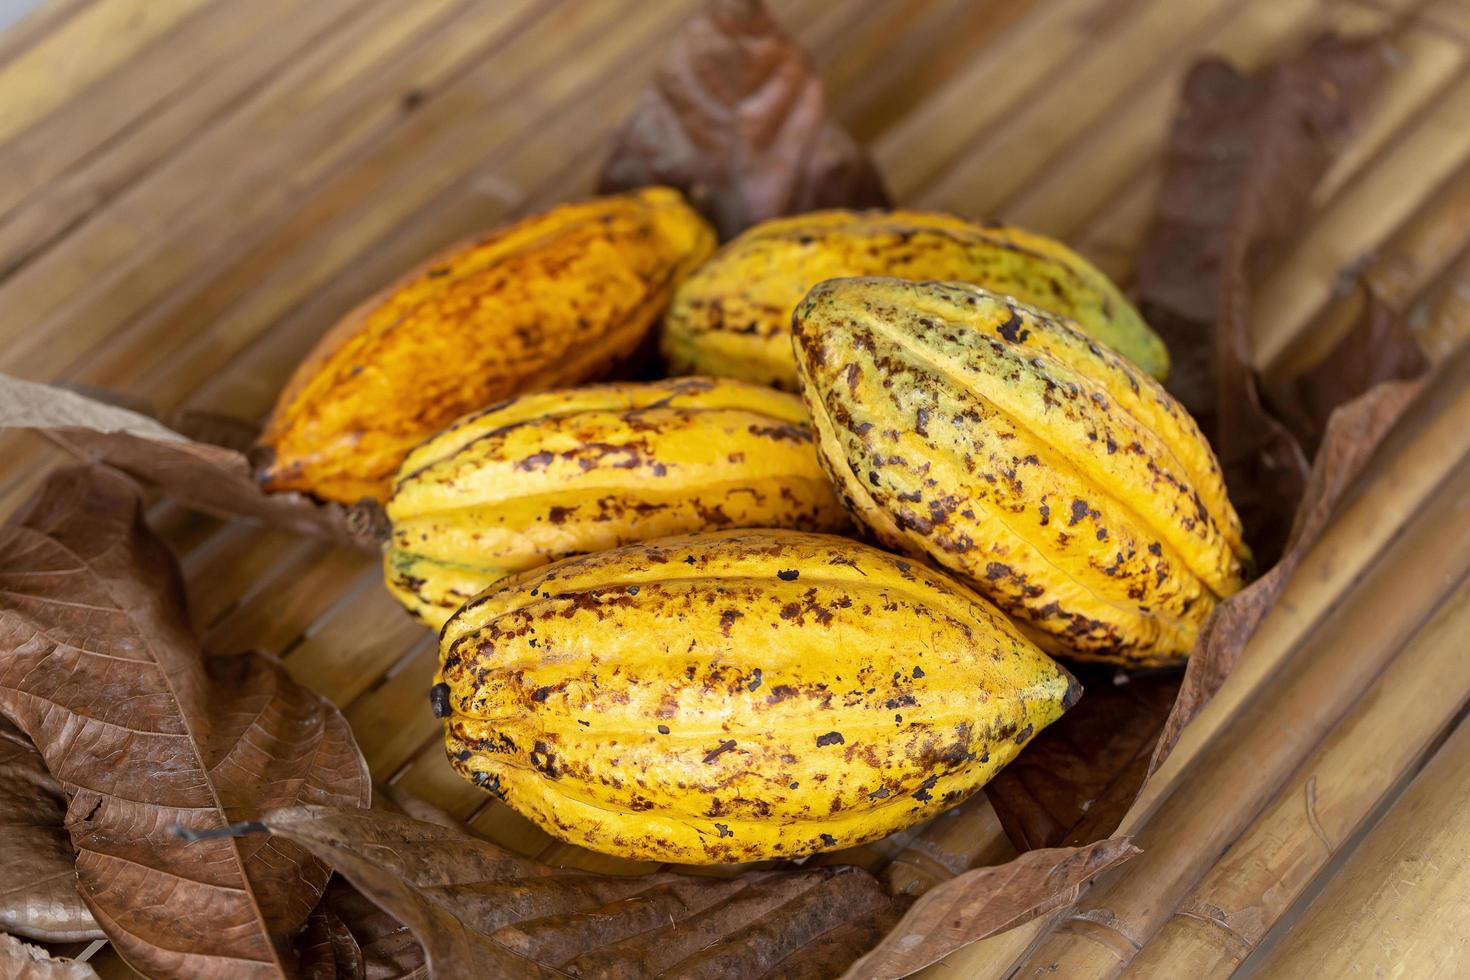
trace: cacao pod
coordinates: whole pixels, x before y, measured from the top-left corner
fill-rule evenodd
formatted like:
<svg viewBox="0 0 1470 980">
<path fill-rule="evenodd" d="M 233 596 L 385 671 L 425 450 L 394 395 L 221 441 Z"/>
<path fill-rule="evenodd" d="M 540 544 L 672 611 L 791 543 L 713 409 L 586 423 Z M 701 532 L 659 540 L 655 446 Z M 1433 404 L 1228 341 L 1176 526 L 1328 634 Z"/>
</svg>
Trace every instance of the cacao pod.
<svg viewBox="0 0 1470 980">
<path fill-rule="evenodd" d="M 790 348 L 789 321 L 794 307 L 814 284 L 830 278 L 869 275 L 970 282 L 1076 320 L 1083 330 L 1160 379 L 1168 372 L 1168 354 L 1163 344 L 1109 279 L 1081 256 L 1056 241 L 1014 227 L 976 223 L 940 213 L 899 210 L 893 212 L 829 210 L 761 223 L 730 242 L 680 287 L 665 319 L 660 341 L 663 353 L 674 372 L 732 376 L 795 391 L 798 379 Z"/>
<path fill-rule="evenodd" d="M 793 316 L 794 348 L 822 459 L 851 512 L 883 542 L 957 573 L 1019 620 L 1046 650 L 1083 659 L 1139 664 L 1172 663 L 1188 653 L 1203 621 L 1219 600 L 1241 588 L 1250 558 L 1215 455 L 1188 413 L 1151 378 L 1057 317 L 967 284 L 855 278 L 824 282 L 813 289 Z"/>
<path fill-rule="evenodd" d="M 677 285 L 714 247 L 713 230 L 672 189 L 651 189 L 555 208 L 444 252 L 351 312 L 318 343 L 284 389 L 260 439 L 265 461 L 258 476 L 267 489 L 307 491 L 323 499 L 354 503 L 363 497 L 385 500 L 397 467 L 414 445 L 465 413 L 520 392 L 566 386 L 605 372 L 614 361 L 629 354 L 666 306 Z"/>
<path fill-rule="evenodd" d="M 628 858 L 687 863 L 723 863 L 802 855 L 867 842 L 927 818 L 973 794 L 1035 734 L 1077 700 L 1081 687 L 987 602 L 934 570 L 841 537 L 775 530 L 745 530 L 672 537 L 569 559 L 514 579 L 466 604 L 447 622 L 441 637 L 441 671 L 430 697 L 445 726 L 450 761 L 463 774 L 560 839 Z"/>
<path fill-rule="evenodd" d="M 507 575 L 571 555 L 603 550 L 634 541 L 709 529 L 755 527 L 842 530 L 848 519 L 819 463 L 801 400 L 794 395 L 729 379 L 686 378 L 641 384 L 624 383 L 526 395 L 464 418 L 408 455 L 386 509 L 392 525 L 384 563 L 387 587 L 413 614 L 436 629 L 466 600 Z"/>
</svg>

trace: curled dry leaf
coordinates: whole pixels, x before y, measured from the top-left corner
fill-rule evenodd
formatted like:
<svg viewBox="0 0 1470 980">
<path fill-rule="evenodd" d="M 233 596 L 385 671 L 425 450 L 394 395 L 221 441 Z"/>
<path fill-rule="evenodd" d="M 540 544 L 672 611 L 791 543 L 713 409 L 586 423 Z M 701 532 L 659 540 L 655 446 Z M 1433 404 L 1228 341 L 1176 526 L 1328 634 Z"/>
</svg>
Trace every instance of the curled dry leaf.
<svg viewBox="0 0 1470 980">
<path fill-rule="evenodd" d="M 46 950 L 25 943 L 13 936 L 0 933 L 0 976 L 10 980 L 97 980 L 97 973 L 89 964 L 69 959 L 52 957 Z"/>
<path fill-rule="evenodd" d="M 60 784 L 50 775 L 41 756 L 29 739 L 9 722 L 0 717 L 0 929 L 29 938 L 53 942 L 69 942 L 103 937 L 77 890 L 74 852 L 63 824 L 67 803 Z"/>
<path fill-rule="evenodd" d="M 298 941 L 300 974 L 312 980 L 417 980 L 428 976 L 423 948 L 407 927 L 375 904 L 340 876 L 334 876 Z"/>
<path fill-rule="evenodd" d="M 880 176 L 865 152 L 827 116 L 822 84 L 800 47 L 783 35 L 761 0 L 713 0 L 683 26 L 651 83 L 616 136 L 600 180 L 600 191 L 615 192 L 659 183 L 680 188 L 726 239 L 765 219 L 822 208 L 841 207 L 884 207 L 889 203 Z"/>
<path fill-rule="evenodd" d="M 1163 726 L 1147 772 L 1150 776 L 1164 762 L 1187 722 L 1211 699 L 1236 665 L 1248 641 L 1279 596 L 1293 570 L 1326 527 L 1336 505 L 1424 384 L 1419 379 L 1382 383 L 1332 412 L 1283 556 L 1268 573 L 1219 607 L 1206 624 L 1189 662 L 1178 695 Z"/>
<path fill-rule="evenodd" d="M 1358 397 L 1380 383 L 1417 378 L 1426 372 L 1430 364 L 1404 311 L 1396 309 L 1381 300 L 1368 281 L 1357 284 L 1365 296 L 1360 315 L 1349 333 L 1322 358 L 1296 375 L 1266 386 L 1269 408 L 1285 423 L 1306 451 L 1315 455 L 1323 441 L 1325 430 L 1334 409 L 1346 399 Z"/>
<path fill-rule="evenodd" d="M 361 548 L 376 549 L 382 530 L 381 509 L 374 506 L 351 508 L 321 503 L 298 493 L 267 493 L 256 483 L 246 456 L 236 448 L 190 438 L 137 411 L 71 390 L 0 375 L 0 427 L 35 430 L 82 459 L 104 462 L 187 506 L 222 517 L 241 518 L 332 539 Z M 240 423 L 186 414 L 180 417 L 193 429 L 236 445 L 241 439 Z"/>
<path fill-rule="evenodd" d="M 1045 732 L 988 789 L 997 813 L 1018 848 L 1083 843 L 1112 833 L 1146 779 L 1166 758 L 1182 729 L 1222 684 L 1303 554 L 1319 536 L 1341 496 L 1411 398 L 1415 385 L 1368 386 L 1423 369 L 1425 362 L 1402 348 L 1407 328 L 1384 320 L 1384 309 L 1369 303 L 1366 315 L 1375 319 L 1353 329 L 1311 372 L 1281 389 L 1299 394 L 1296 430 L 1309 438 L 1333 412 L 1310 472 L 1296 434 L 1262 407 L 1251 357 L 1248 319 L 1252 270 L 1300 227 L 1313 189 L 1379 84 L 1388 63 L 1384 41 L 1324 39 L 1252 78 L 1214 60 L 1197 65 L 1185 83 L 1183 105 L 1173 130 L 1156 216 L 1139 258 L 1140 299 L 1150 321 L 1167 340 L 1175 361 L 1168 388 L 1198 416 L 1219 455 L 1257 560 L 1271 570 L 1217 608 L 1192 649 L 1185 675 L 1137 675 L 1121 689 L 1095 679 L 1079 706 Z"/>
<path fill-rule="evenodd" d="M 1134 800 L 1147 772 L 1163 720 L 1168 716 L 1182 682 L 1178 669 L 1130 673 L 1102 665 L 1078 665 L 1073 671 L 1083 686 L 1089 709 L 1054 738 L 1038 738 L 987 786 L 987 793 L 1007 835 L 1019 850 L 1084 844 L 1104 838 L 1116 828 Z"/>
<path fill-rule="evenodd" d="M 423 944 L 432 976 L 444 980 L 492 975 L 615 977 L 625 976 L 822 977 L 838 974 L 858 953 L 876 943 L 894 917 L 890 901 L 874 878 L 853 867 L 831 867 L 791 871 L 752 871 L 731 879 L 664 873 L 633 877 L 600 875 L 552 868 L 510 853 L 457 829 L 380 811 L 299 807 L 268 814 L 263 823 L 273 834 L 291 839 L 336 869 L 378 905 L 408 925 Z"/>
<path fill-rule="evenodd" d="M 321 961 L 352 964 L 360 955 L 370 977 L 405 977 L 419 964 L 392 917 L 400 918 L 422 941 L 433 977 L 448 978 L 489 974 L 563 976 L 823 977 L 837 975 L 867 949 L 873 952 L 849 974 L 864 977 L 908 975 L 954 950 L 1068 903 L 1084 881 L 1137 853 L 1126 839 L 1109 840 L 1081 849 L 1032 852 L 1008 864 L 967 872 L 931 890 L 900 919 L 895 904 L 868 873 L 850 866 L 811 866 L 794 870 L 752 870 L 730 879 L 665 873 L 633 877 L 607 876 L 552 868 L 512 854 L 447 823 L 426 822 L 386 810 L 350 811 L 300 806 L 266 815 L 263 826 L 302 845 L 343 874 L 362 894 L 334 885 L 308 933 Z M 359 902 L 363 894 L 392 915 L 374 919 Z M 358 974 L 322 971 L 323 978 Z"/>
<path fill-rule="evenodd" d="M 67 795 L 66 825 L 76 852 L 79 889 L 102 929 L 128 962 L 153 977 L 279 977 L 290 969 L 287 936 L 305 922 L 327 882 L 328 871 L 319 861 L 287 841 L 265 838 L 183 843 L 167 832 L 175 824 L 203 830 L 254 818 L 266 809 L 302 803 L 366 805 L 370 788 L 365 765 L 343 717 L 331 705 L 291 681 L 276 659 L 256 654 L 206 658 L 189 626 L 177 564 L 143 522 L 141 493 L 127 477 L 103 466 L 60 469 L 0 532 L 0 710 L 32 739 Z"/>
<path fill-rule="evenodd" d="M 1168 145 L 1164 178 L 1153 221 L 1138 258 L 1139 299 L 1146 316 L 1168 345 L 1175 363 L 1168 387 L 1199 420 L 1219 456 L 1260 568 L 1269 567 L 1280 554 L 1307 477 L 1307 459 L 1286 427 L 1262 407 L 1252 360 L 1249 318 L 1252 274 L 1304 224 L 1312 191 L 1372 101 L 1389 66 L 1389 47 L 1381 37 L 1344 41 L 1328 37 L 1316 41 L 1297 54 L 1250 77 L 1215 59 L 1199 63 L 1188 75 Z M 1328 408 L 1358 393 L 1340 391 Z"/>
</svg>

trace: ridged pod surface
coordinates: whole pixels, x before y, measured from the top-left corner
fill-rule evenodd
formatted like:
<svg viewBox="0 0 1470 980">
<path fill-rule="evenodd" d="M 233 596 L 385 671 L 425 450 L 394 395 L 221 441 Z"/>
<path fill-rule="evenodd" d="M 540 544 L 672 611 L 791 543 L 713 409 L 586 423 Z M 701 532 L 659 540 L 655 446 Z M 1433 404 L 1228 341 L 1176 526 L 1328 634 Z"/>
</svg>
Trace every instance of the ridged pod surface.
<svg viewBox="0 0 1470 980">
<path fill-rule="evenodd" d="M 941 213 L 899 210 L 889 212 L 828 210 L 764 222 L 732 240 L 679 289 L 666 317 L 661 337 L 662 352 L 676 372 L 732 376 L 796 391 L 797 375 L 791 352 L 789 324 L 793 309 L 812 286 L 829 278 L 874 275 L 969 282 L 1075 320 L 1085 332 L 1127 357 L 1146 372 L 1162 379 L 1168 372 L 1168 355 L 1163 343 L 1104 274 L 1060 242 L 1015 227 L 971 222 Z"/>
<path fill-rule="evenodd" d="M 441 672 L 431 697 L 446 726 L 448 756 L 458 770 L 560 839 L 634 859 L 718 864 L 801 855 L 866 842 L 930 817 L 970 796 L 1081 694 L 1077 684 L 986 601 L 934 570 L 844 538 L 787 531 L 730 531 L 668 538 L 559 562 L 469 602 L 447 623 L 441 637 Z"/>
<path fill-rule="evenodd" d="M 1190 415 L 1154 381 L 1062 320 L 986 290 L 960 283 L 916 283 L 883 277 L 826 281 L 813 289 L 794 316 L 794 348 L 824 463 L 850 510 L 887 545 L 926 558 L 961 575 L 1024 625 L 1043 647 L 1061 655 L 1129 664 L 1167 664 L 1187 655 L 1203 621 L 1219 600 L 1241 588 L 1250 559 L 1216 459 Z"/>
<path fill-rule="evenodd" d="M 267 459 L 258 476 L 269 490 L 304 490 L 324 499 L 353 504 L 364 497 L 385 500 L 400 462 L 413 446 L 463 414 L 519 392 L 560 387 L 594 377 L 631 352 L 668 304 L 677 284 L 714 249 L 714 231 L 670 188 L 654 188 L 556 208 L 445 251 L 351 312 L 319 342 L 285 387 L 260 439 Z"/>
<path fill-rule="evenodd" d="M 756 527 L 833 531 L 846 527 L 849 521 L 818 461 L 803 402 L 794 395 L 730 379 L 685 378 L 648 383 L 624 383 L 526 395 L 464 418 L 409 454 L 386 509 L 392 525 L 385 557 L 385 580 L 390 591 L 418 618 L 437 629 L 465 601 L 507 575 L 572 555 L 609 549 L 629 542 L 703 530 Z"/>
</svg>

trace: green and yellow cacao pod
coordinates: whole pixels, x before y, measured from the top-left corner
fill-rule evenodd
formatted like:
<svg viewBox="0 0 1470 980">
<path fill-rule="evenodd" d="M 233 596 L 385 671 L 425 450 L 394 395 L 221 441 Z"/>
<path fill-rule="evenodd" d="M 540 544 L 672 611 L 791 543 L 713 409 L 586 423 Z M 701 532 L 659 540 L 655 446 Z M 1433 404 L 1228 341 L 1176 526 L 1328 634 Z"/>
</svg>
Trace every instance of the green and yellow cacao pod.
<svg viewBox="0 0 1470 980">
<path fill-rule="evenodd" d="M 436 713 L 445 718 L 448 758 L 460 772 L 560 839 L 621 857 L 685 863 L 723 863 L 802 855 L 860 844 L 931 817 L 974 793 L 1081 694 L 1076 683 L 985 600 L 936 571 L 838 536 L 749 529 L 667 538 L 561 561 L 471 600 L 448 621 L 441 636 L 441 671 L 431 695 Z"/>
<path fill-rule="evenodd" d="M 1140 665 L 1173 662 L 1187 655 L 1203 621 L 1220 600 L 1241 588 L 1250 558 L 1217 461 L 1191 416 L 1154 381 L 1056 316 L 967 284 L 912 282 L 888 278 L 852 278 L 821 283 L 800 303 L 793 321 L 794 349 L 824 464 L 853 514 L 887 545 L 925 558 L 960 575 L 1022 623 L 1046 650 L 1079 658 Z"/>
<path fill-rule="evenodd" d="M 556 208 L 442 253 L 350 313 L 318 343 L 284 389 L 260 439 L 266 461 L 258 476 L 267 489 L 305 491 L 324 499 L 353 504 L 364 497 L 386 500 L 394 472 L 412 447 L 463 414 L 520 392 L 563 387 L 601 374 L 632 351 L 666 307 L 677 285 L 714 249 L 714 231 L 670 188 L 654 188 Z"/>
<path fill-rule="evenodd" d="M 663 324 L 661 350 L 675 372 L 731 376 L 795 391 L 798 379 L 791 352 L 789 327 L 792 310 L 813 285 L 828 278 L 872 275 L 969 282 L 1072 319 L 1086 332 L 1158 378 L 1167 375 L 1168 355 L 1163 343 L 1107 277 L 1081 256 L 1056 241 L 1015 227 L 976 223 L 940 213 L 901 210 L 889 212 L 828 210 L 765 222 L 736 237 L 690 277 L 678 291 Z"/>
<path fill-rule="evenodd" d="M 409 454 L 386 508 L 391 523 L 384 578 L 390 591 L 418 618 L 437 629 L 465 601 L 506 576 L 568 556 L 608 549 L 630 542 L 703 530 L 755 527 L 834 531 L 848 526 L 847 517 L 817 459 L 805 409 L 797 396 L 734 380 L 691 377 L 650 383 L 624 383 L 526 395 L 462 419 Z"/>
</svg>

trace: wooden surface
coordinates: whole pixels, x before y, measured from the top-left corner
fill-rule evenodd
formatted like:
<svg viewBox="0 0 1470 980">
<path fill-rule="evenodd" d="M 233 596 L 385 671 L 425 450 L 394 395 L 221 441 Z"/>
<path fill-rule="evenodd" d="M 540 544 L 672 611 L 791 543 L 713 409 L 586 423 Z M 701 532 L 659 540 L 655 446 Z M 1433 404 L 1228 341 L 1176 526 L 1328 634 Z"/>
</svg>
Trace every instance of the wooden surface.
<svg viewBox="0 0 1470 980">
<path fill-rule="evenodd" d="M 1470 526 L 1470 372 L 1455 357 L 1470 323 L 1470 0 L 771 0 L 771 7 L 821 68 L 835 116 L 872 150 L 900 203 L 1010 219 L 1072 242 L 1125 284 L 1158 179 L 1159 154 L 1183 68 L 1208 51 L 1250 69 L 1325 29 L 1394 32 L 1400 59 L 1381 106 L 1321 189 L 1312 228 L 1271 273 L 1254 321 L 1263 364 L 1309 349 L 1353 311 L 1338 272 L 1356 262 L 1409 306 L 1441 371 L 1257 638 L 1241 671 L 1196 726 L 1131 820 L 1145 827 L 1235 713 L 1257 703 L 1281 670 L 1306 658 L 1370 654 L 1394 666 L 1420 656 L 1456 680 L 1426 692 L 1387 668 L 1341 690 L 1341 715 L 1316 720 L 1335 734 L 1272 791 L 1283 802 L 1222 841 L 1245 868 L 1256 840 L 1293 840 L 1302 796 L 1313 816 L 1290 882 L 1258 929 L 1236 929 L 1227 955 L 1199 932 L 1232 928 L 1187 910 L 1224 901 L 1232 879 L 1180 870 L 1186 902 L 1134 964 L 1137 972 L 1169 977 L 1202 955 L 1214 971 L 1305 961 L 1375 909 L 1396 916 L 1389 941 L 1354 946 L 1354 962 L 1388 970 L 1411 948 L 1426 971 L 1438 962 L 1433 942 L 1414 944 L 1416 905 L 1465 900 L 1464 835 L 1456 862 L 1404 848 L 1448 798 L 1420 784 L 1394 803 L 1464 704 L 1464 647 L 1415 640 L 1424 624 L 1466 619 L 1459 556 L 1415 557 L 1456 543 L 1422 515 Z M 0 36 L 0 371 L 34 380 L 83 382 L 147 398 L 163 412 L 188 405 L 256 419 L 313 341 L 353 303 L 437 247 L 518 214 L 587 193 L 611 128 L 627 109 L 692 0 L 52 0 Z M 282 656 L 292 674 L 342 705 L 376 776 L 441 805 L 496 840 L 545 859 L 614 872 L 641 867 L 558 844 L 448 770 L 424 696 L 436 661 L 432 639 L 385 595 L 374 562 L 302 538 L 208 519 L 159 502 L 150 516 L 183 561 L 196 621 L 216 651 L 258 648 Z M 850 856 L 912 889 L 1012 854 L 983 798 L 916 834 Z M 930 970 L 936 976 L 1005 976 L 1064 915 L 972 947 Z M 32 437 L 0 432 L 0 513 L 8 513 L 63 456 Z M 1431 698 L 1433 715 L 1380 753 L 1370 699 L 1412 710 Z M 1345 607 L 1360 608 L 1365 632 L 1345 635 L 1329 626 Z M 1419 859 L 1412 886 L 1385 893 L 1380 879 Z M 1463 776 L 1463 732 L 1435 765 Z M 1302 932 L 1269 951 L 1299 916 Z"/>
</svg>

